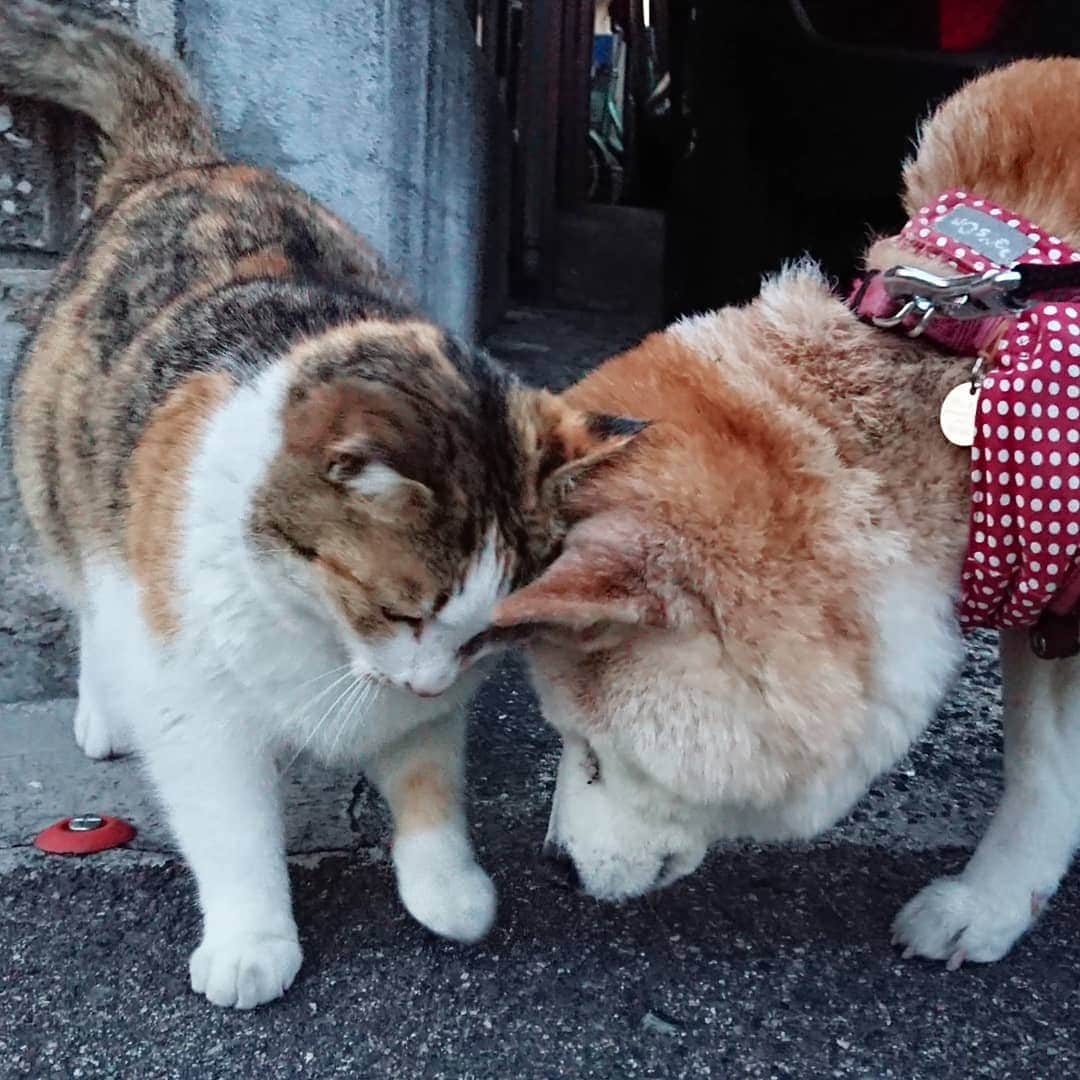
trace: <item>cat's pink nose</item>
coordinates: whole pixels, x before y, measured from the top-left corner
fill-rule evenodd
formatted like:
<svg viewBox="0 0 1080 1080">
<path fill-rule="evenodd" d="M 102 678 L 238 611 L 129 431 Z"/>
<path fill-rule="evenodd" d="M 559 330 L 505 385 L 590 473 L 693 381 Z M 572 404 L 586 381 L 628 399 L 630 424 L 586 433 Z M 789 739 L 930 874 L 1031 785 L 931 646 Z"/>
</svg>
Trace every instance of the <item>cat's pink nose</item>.
<svg viewBox="0 0 1080 1080">
<path fill-rule="evenodd" d="M 410 682 L 406 682 L 406 688 L 417 696 L 423 698 L 434 698 L 439 696 L 445 688 L 434 690 L 426 688 L 419 688 L 415 686 Z"/>
</svg>

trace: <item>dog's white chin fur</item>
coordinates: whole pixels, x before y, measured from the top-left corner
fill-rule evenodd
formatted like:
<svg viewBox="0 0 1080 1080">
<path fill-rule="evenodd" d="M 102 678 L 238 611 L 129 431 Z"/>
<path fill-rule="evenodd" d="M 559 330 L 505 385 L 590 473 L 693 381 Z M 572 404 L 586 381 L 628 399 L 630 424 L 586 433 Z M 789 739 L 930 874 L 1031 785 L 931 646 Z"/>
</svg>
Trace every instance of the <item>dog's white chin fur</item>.
<svg viewBox="0 0 1080 1080">
<path fill-rule="evenodd" d="M 697 868 L 707 851 L 709 820 L 700 808 L 682 804 L 634 766 L 614 744 L 588 743 L 576 734 L 566 731 L 545 847 L 556 849 L 572 857 L 584 891 L 600 900 L 619 901 L 667 885 Z M 600 763 L 599 773 L 593 777 L 590 751 Z"/>
<path fill-rule="evenodd" d="M 699 867 L 710 844 L 723 839 L 784 840 L 811 836 L 830 826 L 850 809 L 876 776 L 893 765 L 930 720 L 960 662 L 963 650 L 944 583 L 909 565 L 897 571 L 875 602 L 878 645 L 871 699 L 866 704 L 858 737 L 834 745 L 827 757 L 809 760 L 804 774 L 790 773 L 791 748 L 760 746 L 731 773 L 721 759 L 732 728 L 730 687 L 719 670 L 711 681 L 702 655 L 696 686 L 688 689 L 680 673 L 672 675 L 669 649 L 650 635 L 642 635 L 621 667 L 616 687 L 585 716 L 572 693 L 574 657 L 567 651 L 539 648 L 532 655 L 534 679 L 546 715 L 562 733 L 564 745 L 546 842 L 572 857 L 584 891 L 601 900 L 621 900 L 669 885 Z M 671 733 L 670 718 L 678 717 L 679 741 L 660 746 L 649 712 Z M 743 696 L 739 728 L 750 726 L 752 702 Z M 755 707 L 763 712 L 770 706 L 762 693 Z M 775 775 L 785 768 L 789 772 L 778 785 Z"/>
</svg>

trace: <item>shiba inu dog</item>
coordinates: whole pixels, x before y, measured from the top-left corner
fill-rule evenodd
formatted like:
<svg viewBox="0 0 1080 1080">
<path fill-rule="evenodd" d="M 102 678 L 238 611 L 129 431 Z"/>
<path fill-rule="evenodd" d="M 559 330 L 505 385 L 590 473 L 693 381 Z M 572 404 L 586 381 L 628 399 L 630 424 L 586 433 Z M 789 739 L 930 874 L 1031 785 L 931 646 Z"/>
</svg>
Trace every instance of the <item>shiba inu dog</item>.
<svg viewBox="0 0 1080 1080">
<path fill-rule="evenodd" d="M 565 742 L 547 837 L 591 895 L 614 900 L 668 884 L 697 867 L 710 843 L 725 836 L 780 840 L 814 835 L 846 813 L 875 776 L 892 765 L 931 719 L 964 652 L 957 608 L 971 524 L 972 452 L 946 441 L 939 429 L 939 408 L 948 391 L 970 378 L 974 354 L 947 355 L 925 339 L 886 331 L 858 318 L 811 264 L 799 264 L 765 284 L 756 302 L 683 320 L 609 361 L 565 393 L 574 406 L 653 421 L 627 452 L 575 490 L 576 521 L 556 562 L 537 580 L 500 603 L 497 623 L 531 631 L 530 661 L 545 714 Z M 1037 660 L 1024 629 L 1000 622 L 1005 682 L 1006 796 L 964 873 L 929 884 L 897 916 L 895 938 L 912 954 L 958 963 L 999 959 L 1031 924 L 1059 883 L 1080 836 L 1080 660 Z M 1023 61 L 979 77 L 942 105 L 923 128 L 915 157 L 903 169 L 903 203 L 915 223 L 946 190 L 1016 212 L 986 229 L 1008 248 L 1020 217 L 1039 223 L 1049 265 L 1072 258 L 1080 241 L 1080 60 Z M 902 236 L 874 240 L 864 257 L 867 274 L 904 264 L 955 277 L 955 260 L 912 245 Z M 1050 323 L 1063 362 L 1080 354 L 1080 305 L 1065 304 Z M 1080 484 L 1080 452 L 1051 424 L 1044 445 L 1070 489 Z M 1045 548 L 1056 561 L 1076 560 L 1074 522 Z M 1061 375 L 1080 387 L 1080 360 Z"/>
</svg>

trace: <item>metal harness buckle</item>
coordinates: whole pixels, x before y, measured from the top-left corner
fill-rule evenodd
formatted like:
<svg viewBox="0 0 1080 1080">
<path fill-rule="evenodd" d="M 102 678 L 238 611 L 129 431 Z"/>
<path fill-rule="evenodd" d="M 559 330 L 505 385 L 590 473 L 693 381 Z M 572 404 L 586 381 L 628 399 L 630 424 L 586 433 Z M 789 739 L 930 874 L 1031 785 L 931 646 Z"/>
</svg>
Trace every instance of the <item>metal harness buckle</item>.
<svg viewBox="0 0 1080 1080">
<path fill-rule="evenodd" d="M 980 273 L 947 278 L 918 267 L 896 266 L 883 272 L 882 281 L 886 294 L 901 303 L 899 310 L 892 316 L 874 316 L 872 320 L 876 326 L 889 329 L 899 326 L 911 315 L 916 315 L 918 321 L 906 331 L 909 337 L 916 338 L 923 333 L 931 319 L 938 316 L 959 320 L 971 320 L 991 316 L 1014 317 L 1026 310 L 1028 304 L 1012 296 L 1022 282 L 1021 273 L 1012 269 L 993 269 Z"/>
</svg>

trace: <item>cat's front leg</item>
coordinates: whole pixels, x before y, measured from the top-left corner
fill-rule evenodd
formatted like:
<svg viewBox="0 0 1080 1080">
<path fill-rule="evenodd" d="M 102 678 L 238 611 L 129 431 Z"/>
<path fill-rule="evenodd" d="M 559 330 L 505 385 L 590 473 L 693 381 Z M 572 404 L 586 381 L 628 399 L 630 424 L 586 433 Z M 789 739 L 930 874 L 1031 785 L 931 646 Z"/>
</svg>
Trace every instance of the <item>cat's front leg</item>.
<svg viewBox="0 0 1080 1080">
<path fill-rule="evenodd" d="M 367 773 L 388 802 L 393 818 L 393 858 L 400 898 L 411 915 L 436 934 L 463 942 L 475 942 L 485 935 L 494 921 L 497 894 L 489 877 L 477 863 L 471 846 L 463 807 L 465 714 L 457 713 L 421 727 L 391 745 L 367 763 Z"/>
<path fill-rule="evenodd" d="M 97 760 L 128 754 L 132 749 L 132 737 L 122 714 L 120 702 L 112 699 L 108 691 L 110 658 L 116 653 L 115 643 L 110 638 L 108 626 L 103 628 L 88 609 L 79 614 L 79 659 L 78 702 L 74 722 L 75 737 L 79 746 L 88 757 Z"/>
<path fill-rule="evenodd" d="M 232 725 L 225 716 L 201 717 L 185 711 L 167 713 L 143 747 L 152 777 L 163 800 L 177 841 L 196 879 L 203 920 L 203 937 L 190 959 L 191 987 L 217 1005 L 250 1008 L 283 995 L 301 966 L 302 956 L 292 912 L 284 844 L 279 776 L 271 752 L 241 725 Z"/>
</svg>

